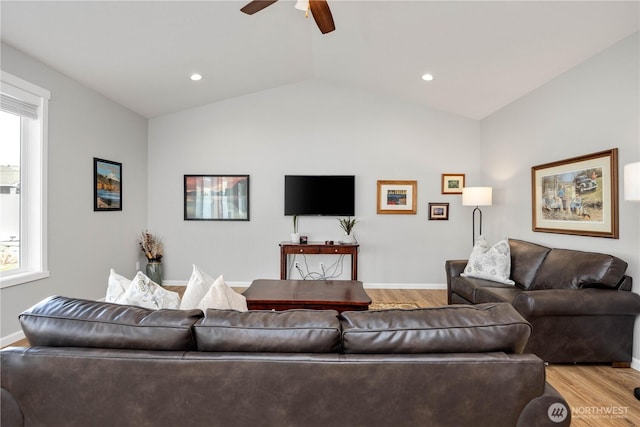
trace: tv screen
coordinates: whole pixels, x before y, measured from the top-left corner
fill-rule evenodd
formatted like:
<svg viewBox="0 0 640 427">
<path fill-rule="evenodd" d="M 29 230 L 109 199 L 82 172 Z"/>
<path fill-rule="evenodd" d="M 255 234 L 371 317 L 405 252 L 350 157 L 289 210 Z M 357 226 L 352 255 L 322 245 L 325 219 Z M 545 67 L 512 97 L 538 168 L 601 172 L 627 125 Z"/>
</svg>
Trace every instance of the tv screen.
<svg viewBox="0 0 640 427">
<path fill-rule="evenodd" d="M 334 216 L 355 216 L 355 176 L 351 175 L 285 175 L 285 215 L 311 215 Z"/>
</svg>

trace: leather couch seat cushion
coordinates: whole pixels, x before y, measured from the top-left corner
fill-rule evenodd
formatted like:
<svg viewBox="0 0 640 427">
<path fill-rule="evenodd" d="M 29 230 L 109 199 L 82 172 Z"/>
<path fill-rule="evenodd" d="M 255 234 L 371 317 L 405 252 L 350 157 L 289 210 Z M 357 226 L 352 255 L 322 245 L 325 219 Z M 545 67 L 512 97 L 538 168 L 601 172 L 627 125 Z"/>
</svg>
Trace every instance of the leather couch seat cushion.
<svg viewBox="0 0 640 427">
<path fill-rule="evenodd" d="M 627 263 L 616 257 L 604 254 L 563 249 L 552 249 L 542 263 L 530 288 L 532 290 L 555 289 L 577 289 L 595 284 L 606 287 L 615 288 L 622 279 L 627 267 Z"/>
<path fill-rule="evenodd" d="M 504 302 L 511 303 L 512 305 L 514 299 L 520 294 L 524 292 L 523 290 L 517 287 L 482 287 L 477 290 L 476 295 L 476 299 L 475 303 Z"/>
<path fill-rule="evenodd" d="M 408 310 L 350 311 L 341 313 L 343 352 L 348 353 L 465 353 L 490 352 L 521 353 L 531 333 L 531 325 L 508 303 L 491 303 L 471 306 L 467 305 Z"/>
<path fill-rule="evenodd" d="M 204 318 L 196 324 L 194 328 L 198 351 L 239 352 L 305 353 L 327 353 L 339 351 L 340 346 L 340 324 L 337 310 L 311 310 L 301 309 L 281 311 L 257 311 L 240 312 L 232 310 L 224 310 L 206 309 Z"/>
<path fill-rule="evenodd" d="M 82 347 L 143 350 L 195 350 L 195 342 L 191 328 L 203 315 L 201 310 L 155 310 L 139 307 L 57 296 L 53 296 L 44 300 L 19 315 L 19 320 L 26 337 L 32 346 Z"/>
<path fill-rule="evenodd" d="M 472 303 L 478 303 L 477 298 L 477 294 L 478 290 L 485 287 L 496 288 L 514 289 L 514 285 L 509 285 L 483 279 L 457 276 L 452 279 L 451 288 L 454 292 Z"/>
</svg>

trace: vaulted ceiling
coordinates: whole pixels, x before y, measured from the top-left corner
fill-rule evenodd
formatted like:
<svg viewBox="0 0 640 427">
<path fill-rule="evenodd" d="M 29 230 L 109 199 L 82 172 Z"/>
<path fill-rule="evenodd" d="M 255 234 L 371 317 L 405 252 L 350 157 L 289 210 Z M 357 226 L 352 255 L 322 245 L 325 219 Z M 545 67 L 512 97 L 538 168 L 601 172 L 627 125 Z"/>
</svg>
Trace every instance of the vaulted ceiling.
<svg viewBox="0 0 640 427">
<path fill-rule="evenodd" d="M 281 0 L 251 16 L 239 12 L 246 1 L 0 1 L 1 41 L 29 55 L 148 118 L 313 78 L 366 90 L 404 102 L 409 102 L 480 120 L 606 48 L 639 30 L 639 1 L 362 1 L 328 0 L 337 30 L 322 36 L 312 19 L 293 7 L 294 1 Z M 420 78 L 423 73 L 433 73 L 434 81 L 426 82 Z M 188 78 L 195 71 L 204 77 L 195 83 Z"/>
</svg>

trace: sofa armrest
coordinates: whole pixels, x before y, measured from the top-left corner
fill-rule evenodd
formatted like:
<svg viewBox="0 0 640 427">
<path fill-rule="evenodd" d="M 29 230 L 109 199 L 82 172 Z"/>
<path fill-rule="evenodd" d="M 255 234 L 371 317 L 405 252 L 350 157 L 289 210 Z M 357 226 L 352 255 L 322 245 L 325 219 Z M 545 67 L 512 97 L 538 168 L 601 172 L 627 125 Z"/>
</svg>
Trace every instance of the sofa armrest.
<svg viewBox="0 0 640 427">
<path fill-rule="evenodd" d="M 594 315 L 635 315 L 640 314 L 640 295 L 626 291 L 598 289 L 553 289 L 538 291 L 523 291 L 513 299 L 512 304 L 526 319 L 532 316 L 559 316 Z"/>
<path fill-rule="evenodd" d="M 540 396 L 530 401 L 522 412 L 518 420 L 517 427 L 533 427 L 570 426 L 571 422 L 571 411 L 569 405 L 559 392 L 548 383 L 546 383 L 544 393 Z"/>
<path fill-rule="evenodd" d="M 0 412 L 0 425 L 7 426 L 24 426 L 24 417 L 19 405 L 15 398 L 9 391 L 2 387 L 0 393 L 1 394 L 0 405 L 2 409 Z"/>
<path fill-rule="evenodd" d="M 451 282 L 452 278 L 459 276 L 463 272 L 468 260 L 447 260 L 445 263 L 445 267 L 447 282 L 447 297 L 449 306 L 452 302 L 451 299 L 452 295 Z"/>
</svg>

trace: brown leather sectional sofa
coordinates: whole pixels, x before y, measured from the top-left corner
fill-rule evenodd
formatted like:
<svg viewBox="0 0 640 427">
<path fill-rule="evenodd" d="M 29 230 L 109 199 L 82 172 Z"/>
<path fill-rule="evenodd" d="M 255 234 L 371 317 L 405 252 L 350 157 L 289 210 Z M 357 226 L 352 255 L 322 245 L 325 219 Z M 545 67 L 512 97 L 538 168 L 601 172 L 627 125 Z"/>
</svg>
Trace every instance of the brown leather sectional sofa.
<svg viewBox="0 0 640 427">
<path fill-rule="evenodd" d="M 509 285 L 481 279 L 460 276 L 466 266 L 467 260 L 446 260 L 446 269 L 449 304 L 476 304 L 492 302 L 508 302 L 532 325 L 533 331 L 524 351 L 535 354 L 548 363 L 611 363 L 615 366 L 629 366 L 632 359 L 633 333 L 635 318 L 640 312 L 640 296 L 632 291 L 632 279 L 625 274 L 627 263 L 612 255 L 563 249 L 554 249 L 521 240 L 509 239 L 511 259 L 511 278 L 516 285 Z"/>
<path fill-rule="evenodd" d="M 225 426 L 459 426 L 569 426 L 571 417 L 569 406 L 559 393 L 545 381 L 544 361 L 532 354 L 521 354 L 532 328 L 508 303 L 426 309 L 349 312 L 294 310 L 282 312 L 263 311 L 191 310 L 153 310 L 53 296 L 23 313 L 19 318 L 32 347 L 1 350 L 2 426 Z"/>
</svg>

